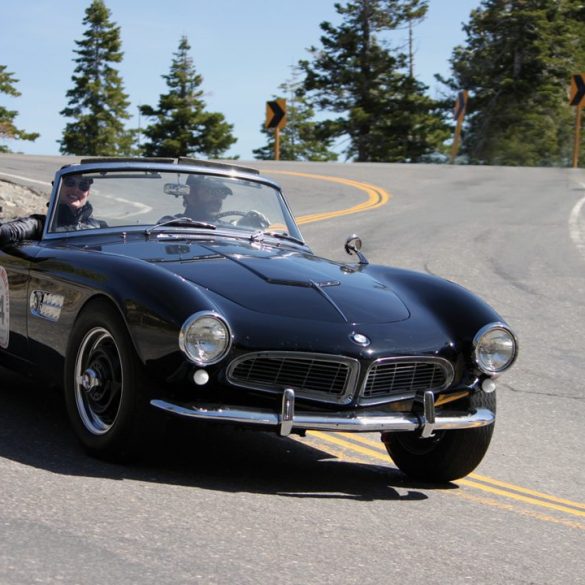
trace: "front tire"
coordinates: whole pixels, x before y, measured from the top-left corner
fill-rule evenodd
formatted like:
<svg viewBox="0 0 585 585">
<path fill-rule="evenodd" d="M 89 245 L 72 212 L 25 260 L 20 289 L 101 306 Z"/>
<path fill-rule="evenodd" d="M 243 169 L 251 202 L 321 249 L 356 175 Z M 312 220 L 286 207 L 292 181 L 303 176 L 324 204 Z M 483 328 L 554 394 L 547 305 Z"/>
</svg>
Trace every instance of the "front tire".
<svg viewBox="0 0 585 585">
<path fill-rule="evenodd" d="M 148 431 L 145 417 L 148 407 L 147 394 L 141 384 L 140 363 L 125 325 L 116 310 L 106 301 L 93 301 L 81 313 L 73 327 L 65 363 L 65 401 L 68 415 L 74 432 L 88 453 L 99 458 L 115 461 L 124 461 L 136 454 L 145 440 Z"/>
<path fill-rule="evenodd" d="M 399 469 L 411 478 L 428 482 L 438 483 L 449 482 L 466 476 L 478 466 L 488 449 L 494 429 L 494 423 L 483 427 L 436 432 L 434 437 L 423 439 L 414 433 L 382 433 L 382 439 L 390 456 Z M 495 393 L 487 394 L 479 390 L 467 400 L 468 406 L 472 408 L 484 407 L 496 412 L 496 400 Z"/>
</svg>

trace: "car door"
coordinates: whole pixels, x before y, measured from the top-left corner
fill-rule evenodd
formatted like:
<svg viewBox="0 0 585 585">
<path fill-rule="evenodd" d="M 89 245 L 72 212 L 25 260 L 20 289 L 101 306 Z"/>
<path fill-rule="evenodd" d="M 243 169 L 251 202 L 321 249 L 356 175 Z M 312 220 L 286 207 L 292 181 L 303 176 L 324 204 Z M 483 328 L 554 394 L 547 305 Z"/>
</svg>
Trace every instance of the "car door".
<svg viewBox="0 0 585 585">
<path fill-rule="evenodd" d="M 23 242 L 16 245 L 0 249 L 0 356 L 5 362 L 10 360 L 27 361 L 31 359 L 28 340 L 28 323 L 29 309 L 28 288 L 30 276 L 30 264 L 38 252 L 38 245 L 34 242 Z"/>
</svg>

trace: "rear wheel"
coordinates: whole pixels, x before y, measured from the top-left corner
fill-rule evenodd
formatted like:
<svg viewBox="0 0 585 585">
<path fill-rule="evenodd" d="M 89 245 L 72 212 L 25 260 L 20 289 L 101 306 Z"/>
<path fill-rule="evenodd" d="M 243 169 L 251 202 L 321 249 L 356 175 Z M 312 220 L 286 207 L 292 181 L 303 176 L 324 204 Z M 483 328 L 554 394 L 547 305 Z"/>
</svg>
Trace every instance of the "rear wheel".
<svg viewBox="0 0 585 585">
<path fill-rule="evenodd" d="M 478 466 L 488 449 L 494 429 L 494 423 L 484 427 L 446 431 L 437 431 L 433 437 L 424 439 L 420 438 L 414 433 L 382 433 L 382 439 L 390 456 L 399 469 L 412 478 L 430 482 L 448 482 L 466 476 Z M 496 412 L 496 393 L 487 394 L 481 391 L 476 393 L 467 400 L 470 408 L 484 407 Z"/>
<path fill-rule="evenodd" d="M 137 453 L 149 433 L 148 395 L 141 383 L 141 367 L 127 330 L 116 310 L 106 301 L 94 301 L 86 307 L 74 325 L 66 358 L 65 375 L 65 399 L 68 415 L 74 431 L 84 447 L 91 455 L 110 460 L 124 460 Z"/>
</svg>

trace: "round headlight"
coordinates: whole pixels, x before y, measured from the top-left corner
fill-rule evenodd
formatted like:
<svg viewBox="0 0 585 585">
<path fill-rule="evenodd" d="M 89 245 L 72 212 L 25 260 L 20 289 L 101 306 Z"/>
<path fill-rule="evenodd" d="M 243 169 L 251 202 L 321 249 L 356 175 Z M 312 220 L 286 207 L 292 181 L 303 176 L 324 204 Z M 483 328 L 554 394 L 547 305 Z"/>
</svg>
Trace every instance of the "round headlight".
<svg viewBox="0 0 585 585">
<path fill-rule="evenodd" d="M 481 371 L 487 374 L 497 374 L 509 368 L 515 360 L 517 352 L 517 343 L 514 335 L 504 324 L 492 323 L 482 328 L 476 335 L 474 339 L 474 359 L 476 364 Z"/>
<path fill-rule="evenodd" d="M 230 348 L 231 336 L 230 330 L 227 324 L 216 312 L 201 312 L 193 315 L 185 321 L 181 329 L 179 337 L 179 346 L 191 361 L 202 366 L 216 363 L 224 357 Z"/>
</svg>

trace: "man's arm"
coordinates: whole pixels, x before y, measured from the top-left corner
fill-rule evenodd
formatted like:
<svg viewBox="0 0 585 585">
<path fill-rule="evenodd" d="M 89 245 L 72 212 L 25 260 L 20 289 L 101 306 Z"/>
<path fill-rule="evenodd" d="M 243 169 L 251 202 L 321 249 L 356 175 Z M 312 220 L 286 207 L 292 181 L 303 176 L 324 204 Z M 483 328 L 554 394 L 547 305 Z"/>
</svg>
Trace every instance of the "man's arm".
<svg viewBox="0 0 585 585">
<path fill-rule="evenodd" d="M 38 240 L 41 239 L 46 216 L 34 214 L 30 216 L 18 219 L 5 223 L 0 226 L 0 246 L 10 245 L 26 239 Z"/>
</svg>

